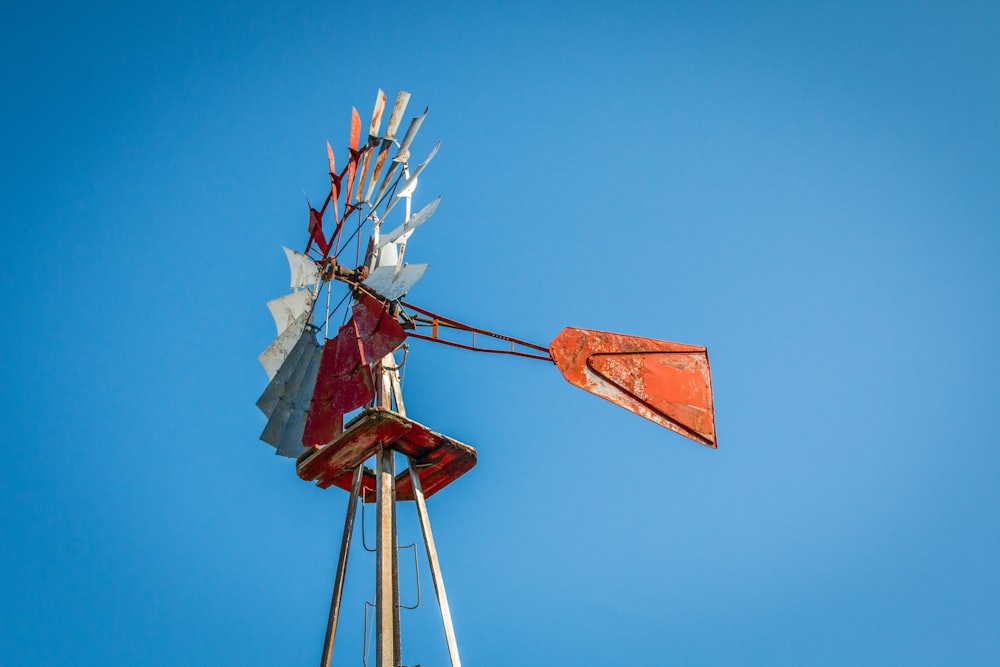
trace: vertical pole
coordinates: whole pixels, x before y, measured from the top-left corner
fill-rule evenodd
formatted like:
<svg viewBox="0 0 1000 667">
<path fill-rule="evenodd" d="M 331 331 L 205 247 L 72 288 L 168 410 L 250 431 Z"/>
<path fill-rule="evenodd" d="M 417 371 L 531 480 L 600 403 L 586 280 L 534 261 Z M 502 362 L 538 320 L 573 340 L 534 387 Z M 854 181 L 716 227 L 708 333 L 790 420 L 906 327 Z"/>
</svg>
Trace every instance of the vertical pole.
<svg viewBox="0 0 1000 667">
<path fill-rule="evenodd" d="M 394 571 L 393 564 L 395 551 L 394 528 L 395 503 L 394 498 L 394 463 L 392 450 L 382 449 L 377 453 L 378 482 L 376 498 L 377 509 L 376 572 L 376 638 L 377 648 L 376 655 L 378 667 L 398 667 L 395 652 L 395 639 L 396 631 L 394 599 Z"/>
<path fill-rule="evenodd" d="M 442 574 L 431 529 L 424 496 L 417 469 L 416 463 L 412 458 L 407 457 L 409 472 L 412 483 L 414 498 L 423 535 L 433 582 L 438 600 L 446 637 L 450 659 L 452 667 L 461 667 L 461 663 Z"/>
<path fill-rule="evenodd" d="M 357 467 L 353 474 L 351 489 L 336 572 L 330 610 L 321 660 L 320 667 L 329 667 L 332 656 L 335 636 L 337 627 L 348 558 L 363 470 L 363 464 Z"/>
</svg>

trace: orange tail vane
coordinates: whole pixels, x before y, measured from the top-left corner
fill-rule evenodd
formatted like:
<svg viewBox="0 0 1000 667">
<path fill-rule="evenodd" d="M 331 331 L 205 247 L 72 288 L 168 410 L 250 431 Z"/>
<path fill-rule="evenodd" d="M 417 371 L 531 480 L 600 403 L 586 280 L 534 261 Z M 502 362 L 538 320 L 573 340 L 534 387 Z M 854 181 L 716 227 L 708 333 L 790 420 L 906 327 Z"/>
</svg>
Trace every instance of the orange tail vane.
<svg viewBox="0 0 1000 667">
<path fill-rule="evenodd" d="M 712 388 L 708 355 L 705 347 L 584 329 L 566 328 L 551 342 L 550 351 L 553 360 L 569 382 L 706 446 L 717 448 Z"/>
</svg>

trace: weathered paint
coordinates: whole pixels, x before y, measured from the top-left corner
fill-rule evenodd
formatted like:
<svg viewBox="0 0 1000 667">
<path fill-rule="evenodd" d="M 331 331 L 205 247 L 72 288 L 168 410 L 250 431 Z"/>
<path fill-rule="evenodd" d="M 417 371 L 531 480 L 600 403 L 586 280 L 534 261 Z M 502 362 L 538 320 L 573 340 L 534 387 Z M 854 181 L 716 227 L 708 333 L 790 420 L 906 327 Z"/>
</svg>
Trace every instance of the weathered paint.
<svg viewBox="0 0 1000 667">
<path fill-rule="evenodd" d="M 320 213 L 310 206 L 309 211 L 309 219 L 308 230 L 310 235 L 310 239 L 309 243 L 315 242 L 325 256 L 329 251 L 329 244 L 325 236 L 322 226 L 322 217 Z"/>
<path fill-rule="evenodd" d="M 262 410 L 270 409 L 268 422 L 259 438 L 277 448 L 277 454 L 295 458 L 304 451 L 301 443 L 306 413 L 310 406 L 321 354 L 321 349 L 315 339 L 314 329 L 306 328 L 294 349 L 298 348 L 297 354 L 290 355 L 280 369 L 269 387 L 274 387 L 274 393 L 269 394 L 267 389 L 258 402 Z"/>
<path fill-rule="evenodd" d="M 474 448 L 432 431 L 426 427 L 394 412 L 382 409 L 367 409 L 346 425 L 344 432 L 326 446 L 316 447 L 299 458 L 296 471 L 303 480 L 314 481 L 322 488 L 336 486 L 349 490 L 353 470 L 383 447 L 399 451 L 415 460 L 425 497 L 429 497 L 474 467 L 477 457 Z M 407 471 L 396 478 L 396 499 L 402 501 L 413 500 L 413 485 Z M 375 477 L 371 470 L 366 469 L 362 483 L 362 497 L 366 503 L 375 500 Z"/>
<path fill-rule="evenodd" d="M 550 353 L 557 366 L 569 382 L 691 439 L 714 449 L 717 445 L 710 371 L 707 349 L 703 347 L 613 333 L 566 327 L 550 344 Z"/>
<path fill-rule="evenodd" d="M 319 269 L 314 261 L 308 257 L 286 247 L 282 246 L 288 260 L 290 272 L 290 287 L 296 289 L 308 286 L 314 286 L 320 279 L 320 274 Z"/>
<path fill-rule="evenodd" d="M 313 293 L 309 290 L 299 290 L 270 301 L 266 304 L 274 319 L 277 331 L 279 337 L 283 332 L 304 314 L 310 311 L 314 298 Z"/>
<path fill-rule="evenodd" d="M 307 326 L 311 313 L 306 311 L 290 325 L 257 357 L 270 379 L 273 379 Z"/>
<path fill-rule="evenodd" d="M 311 404 L 301 443 L 307 447 L 328 442 L 341 431 L 344 413 L 369 403 L 375 395 L 373 376 L 371 369 L 366 363 L 356 325 L 353 318 L 340 328 L 336 337 L 325 342 Z"/>
<path fill-rule="evenodd" d="M 365 195 L 365 200 L 371 203 L 371 195 L 383 167 L 387 152 L 394 141 L 395 135 L 411 95 L 404 91 L 400 91 L 397 95 L 387 126 L 385 135 L 374 164 L 371 180 Z"/>
<path fill-rule="evenodd" d="M 359 300 L 353 307 L 353 319 L 356 324 L 364 355 L 365 363 L 370 364 L 397 349 L 405 341 L 406 333 L 398 322 L 388 311 L 387 307 L 368 294 L 362 294 Z"/>
</svg>

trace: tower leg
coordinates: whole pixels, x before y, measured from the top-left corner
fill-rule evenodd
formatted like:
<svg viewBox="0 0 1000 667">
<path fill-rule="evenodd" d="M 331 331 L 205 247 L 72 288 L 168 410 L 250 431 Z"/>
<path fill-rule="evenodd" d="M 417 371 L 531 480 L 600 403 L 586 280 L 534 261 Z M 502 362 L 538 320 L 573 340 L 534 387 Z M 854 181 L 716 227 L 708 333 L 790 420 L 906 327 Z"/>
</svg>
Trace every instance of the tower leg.
<svg viewBox="0 0 1000 667">
<path fill-rule="evenodd" d="M 410 477 L 412 482 L 413 492 L 431 571 L 432 578 L 439 604 L 451 663 L 452 667 L 461 667 L 460 659 L 442 574 L 431 529 L 425 501 L 415 461 L 407 456 Z"/>
<path fill-rule="evenodd" d="M 376 500 L 377 508 L 376 575 L 376 658 L 378 667 L 398 667 L 399 663 L 398 568 L 395 528 L 395 504 L 394 451 L 382 448 L 377 455 L 378 474 Z"/>
<path fill-rule="evenodd" d="M 352 535 L 363 469 L 363 465 L 359 465 L 354 472 L 337 567 L 331 605 L 321 661 L 321 667 L 329 667 L 332 655 L 342 596 L 347 563 Z"/>
</svg>

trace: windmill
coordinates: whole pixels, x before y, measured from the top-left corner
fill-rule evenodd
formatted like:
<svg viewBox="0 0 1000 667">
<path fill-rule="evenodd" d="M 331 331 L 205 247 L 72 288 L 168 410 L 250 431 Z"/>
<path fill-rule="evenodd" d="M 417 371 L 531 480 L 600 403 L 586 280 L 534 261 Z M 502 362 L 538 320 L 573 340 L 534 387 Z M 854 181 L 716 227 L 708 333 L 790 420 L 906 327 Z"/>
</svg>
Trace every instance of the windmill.
<svg viewBox="0 0 1000 667">
<path fill-rule="evenodd" d="M 271 380 L 256 404 L 268 420 L 260 438 L 275 447 L 277 453 L 295 459 L 298 476 L 323 488 L 337 487 L 350 492 L 321 664 L 330 665 L 358 501 L 376 505 L 376 559 L 375 638 L 377 667 L 397 667 L 401 659 L 396 521 L 396 503 L 415 502 L 452 666 L 461 665 L 455 635 L 425 500 L 471 469 L 476 464 L 476 450 L 411 419 L 406 412 L 399 372 L 412 338 L 478 352 L 517 356 L 553 363 L 570 383 L 708 447 L 717 447 L 709 361 L 705 347 L 578 328 L 564 328 L 547 347 L 456 321 L 404 300 L 428 266 L 403 262 L 409 238 L 436 213 L 440 196 L 413 213 L 412 204 L 419 177 L 438 151 L 437 143 L 420 163 L 412 165 L 411 148 L 428 110 L 412 118 L 401 138 L 399 132 L 411 95 L 398 92 L 383 131 L 387 95 L 379 89 L 364 142 L 359 112 L 353 108 L 346 164 L 338 171 L 334 149 L 327 143 L 330 190 L 319 210 L 308 203 L 308 231 L 304 252 L 284 248 L 291 272 L 290 293 L 267 303 L 276 323 L 277 337 L 258 357 Z M 341 323 L 331 337 L 331 319 L 348 300 Z M 396 474 L 397 454 L 406 468 Z M 331 309 L 335 292 L 343 294 Z"/>
</svg>

